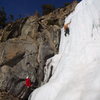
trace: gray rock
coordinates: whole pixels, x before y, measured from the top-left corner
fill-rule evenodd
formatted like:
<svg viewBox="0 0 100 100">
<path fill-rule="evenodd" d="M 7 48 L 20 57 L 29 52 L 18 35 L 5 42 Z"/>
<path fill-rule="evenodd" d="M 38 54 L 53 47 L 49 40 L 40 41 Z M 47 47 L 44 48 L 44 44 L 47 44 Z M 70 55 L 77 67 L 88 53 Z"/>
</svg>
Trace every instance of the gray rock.
<svg viewBox="0 0 100 100">
<path fill-rule="evenodd" d="M 0 74 L 0 88 L 1 90 L 5 90 L 7 85 L 8 81 L 10 78 L 12 74 L 11 72 L 11 68 L 9 66 L 5 65 L 1 67 Z"/>
<path fill-rule="evenodd" d="M 5 92 L 5 91 L 11 95 L 15 96 L 24 100 L 26 100 L 31 92 L 32 91 L 36 88 L 40 86 L 44 78 L 44 68 L 46 60 L 51 57 L 57 53 L 58 53 L 59 44 L 60 40 L 60 30 L 63 26 L 64 22 L 64 18 L 70 13 L 73 11 L 77 3 L 78 2 L 73 2 L 73 3 L 69 5 L 66 7 L 57 9 L 51 13 L 47 15 L 39 17 L 37 16 L 32 16 L 18 20 L 16 22 L 8 24 L 4 29 L 5 30 L 0 30 L 0 41 L 1 39 L 0 46 L 0 90 Z M 29 76 L 32 82 L 32 88 L 28 89 L 25 86 L 25 80 L 26 76 Z M 1 100 L 5 100 L 7 99 L 3 99 Z"/>
</svg>

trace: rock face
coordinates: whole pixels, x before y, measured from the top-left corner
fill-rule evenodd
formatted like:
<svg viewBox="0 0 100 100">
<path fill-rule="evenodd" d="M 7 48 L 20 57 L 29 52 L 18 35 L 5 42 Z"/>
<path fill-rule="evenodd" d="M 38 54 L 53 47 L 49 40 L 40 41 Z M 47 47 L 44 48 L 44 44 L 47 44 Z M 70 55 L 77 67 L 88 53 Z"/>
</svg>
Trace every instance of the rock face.
<svg viewBox="0 0 100 100">
<path fill-rule="evenodd" d="M 19 99 L 5 92 L 0 92 L 0 100 L 19 100 Z"/>
<path fill-rule="evenodd" d="M 11 23 L 4 28 L 4 30 L 0 30 L 0 75 L 0 90 L 3 91 L 4 91 L 16 97 L 21 98 L 25 100 L 27 100 L 28 95 L 36 88 L 40 86 L 44 78 L 44 68 L 46 60 L 51 57 L 58 52 L 59 43 L 60 39 L 60 30 L 63 26 L 64 20 L 65 17 L 73 11 L 77 3 L 78 2 L 74 2 L 64 8 L 58 9 L 47 15 L 40 17 L 36 16 L 32 16 L 15 21 L 17 22 Z M 25 84 L 25 80 L 26 76 L 28 76 L 30 77 L 33 84 L 32 88 L 30 89 L 24 89 L 26 88 L 24 84 Z M 3 99 L 1 100 L 9 100 L 7 99 L 1 98 Z M 13 99 L 8 99 L 11 100 Z"/>
</svg>

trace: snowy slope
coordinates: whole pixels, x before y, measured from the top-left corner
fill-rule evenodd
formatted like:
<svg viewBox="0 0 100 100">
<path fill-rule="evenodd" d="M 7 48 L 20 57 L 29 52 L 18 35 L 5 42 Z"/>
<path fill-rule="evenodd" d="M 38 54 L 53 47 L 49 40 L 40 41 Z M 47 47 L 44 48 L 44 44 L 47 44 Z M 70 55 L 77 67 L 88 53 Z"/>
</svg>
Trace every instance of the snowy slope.
<svg viewBox="0 0 100 100">
<path fill-rule="evenodd" d="M 70 35 L 66 37 L 64 36 L 64 32 L 62 28 L 61 42 L 60 43 L 59 54 L 48 60 L 47 63 L 51 60 L 52 60 L 51 66 L 52 64 L 54 67 L 53 74 L 51 78 L 48 83 L 37 89 L 32 93 L 29 99 L 30 100 L 100 100 L 100 6 L 100 0 L 82 0 L 77 6 L 74 12 L 65 19 L 65 23 L 69 23 L 71 20 L 71 24 L 69 25 L 70 31 Z M 47 71 L 45 81 L 47 80 L 49 71 Z"/>
</svg>

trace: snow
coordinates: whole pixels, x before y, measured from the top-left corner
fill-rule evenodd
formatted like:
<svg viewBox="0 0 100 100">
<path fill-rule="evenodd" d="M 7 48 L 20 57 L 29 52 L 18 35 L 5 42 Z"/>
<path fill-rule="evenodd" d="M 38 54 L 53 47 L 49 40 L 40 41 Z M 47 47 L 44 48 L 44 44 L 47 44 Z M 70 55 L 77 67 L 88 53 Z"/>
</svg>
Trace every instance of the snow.
<svg viewBox="0 0 100 100">
<path fill-rule="evenodd" d="M 47 83 L 34 91 L 32 93 L 29 98 L 29 100 L 100 100 L 100 0 L 83 0 L 77 5 L 75 9 L 65 20 L 65 24 L 69 23 L 71 21 L 70 26 L 69 24 L 70 33 L 71 34 L 66 37 L 64 35 L 64 29 L 62 29 L 60 45 L 59 50 L 59 54 L 47 60 L 45 72 L 45 78 L 44 83 Z M 48 83 L 47 81 L 49 77 L 50 71 L 50 66 L 53 65 L 53 73 Z"/>
</svg>

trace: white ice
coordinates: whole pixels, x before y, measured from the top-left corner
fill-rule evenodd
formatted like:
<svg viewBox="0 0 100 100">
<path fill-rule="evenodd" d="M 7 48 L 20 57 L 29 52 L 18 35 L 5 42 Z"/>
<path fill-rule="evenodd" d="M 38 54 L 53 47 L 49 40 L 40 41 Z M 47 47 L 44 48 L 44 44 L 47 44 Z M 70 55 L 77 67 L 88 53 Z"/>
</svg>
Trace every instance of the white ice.
<svg viewBox="0 0 100 100">
<path fill-rule="evenodd" d="M 29 100 L 100 100 L 100 0 L 83 0 L 76 6 L 75 11 L 72 12 L 65 20 L 65 24 L 71 22 L 69 26 L 70 31 L 70 35 L 66 37 L 64 35 L 64 30 L 62 29 L 60 45 L 59 50 L 59 54 L 49 59 L 48 59 L 47 63 L 51 61 L 50 65 L 53 65 L 54 67 L 53 74 L 48 83 L 47 83 L 34 91 L 33 92 L 29 98 Z M 45 81 L 46 81 L 48 77 L 49 71 L 50 70 L 46 70 L 45 76 L 46 74 Z"/>
</svg>

